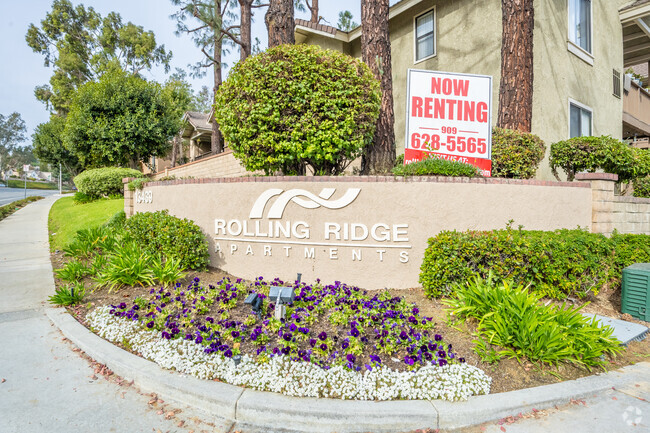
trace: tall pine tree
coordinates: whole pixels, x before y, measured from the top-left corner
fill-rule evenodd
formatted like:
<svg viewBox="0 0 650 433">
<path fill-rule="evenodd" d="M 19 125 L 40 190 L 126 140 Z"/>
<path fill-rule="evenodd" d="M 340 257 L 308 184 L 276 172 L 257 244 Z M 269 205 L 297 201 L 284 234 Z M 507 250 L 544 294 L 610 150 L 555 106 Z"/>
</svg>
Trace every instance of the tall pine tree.
<svg viewBox="0 0 650 433">
<path fill-rule="evenodd" d="M 394 119 L 391 58 L 391 46 L 389 36 L 389 0 L 361 0 L 361 12 L 362 28 L 361 43 L 362 59 L 369 67 L 373 74 L 381 83 L 382 98 L 381 109 L 376 129 L 373 143 L 362 157 L 361 172 L 365 174 L 388 173 L 394 165 L 396 157 L 394 130 Z"/>
</svg>

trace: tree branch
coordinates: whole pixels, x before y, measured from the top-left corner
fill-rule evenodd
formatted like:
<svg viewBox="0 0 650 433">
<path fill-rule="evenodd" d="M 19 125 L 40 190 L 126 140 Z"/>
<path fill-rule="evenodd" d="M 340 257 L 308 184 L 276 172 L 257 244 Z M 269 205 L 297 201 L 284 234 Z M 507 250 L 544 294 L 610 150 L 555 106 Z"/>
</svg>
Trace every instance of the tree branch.
<svg viewBox="0 0 650 433">
<path fill-rule="evenodd" d="M 188 34 L 191 33 L 201 30 L 209 26 L 206 24 L 204 25 L 199 27 L 191 30 L 186 30 L 186 31 Z"/>
</svg>

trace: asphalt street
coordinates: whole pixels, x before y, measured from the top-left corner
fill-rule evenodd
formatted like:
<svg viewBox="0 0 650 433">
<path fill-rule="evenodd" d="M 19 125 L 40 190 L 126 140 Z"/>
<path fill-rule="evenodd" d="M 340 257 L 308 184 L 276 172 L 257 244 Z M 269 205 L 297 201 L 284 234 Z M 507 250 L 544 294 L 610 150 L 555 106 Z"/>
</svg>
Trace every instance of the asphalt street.
<svg viewBox="0 0 650 433">
<path fill-rule="evenodd" d="M 4 187 L 1 183 L 0 185 L 0 206 L 3 206 L 12 202 L 25 198 L 25 196 L 39 196 L 47 197 L 58 193 L 60 191 L 56 190 L 24 189 Z"/>
</svg>

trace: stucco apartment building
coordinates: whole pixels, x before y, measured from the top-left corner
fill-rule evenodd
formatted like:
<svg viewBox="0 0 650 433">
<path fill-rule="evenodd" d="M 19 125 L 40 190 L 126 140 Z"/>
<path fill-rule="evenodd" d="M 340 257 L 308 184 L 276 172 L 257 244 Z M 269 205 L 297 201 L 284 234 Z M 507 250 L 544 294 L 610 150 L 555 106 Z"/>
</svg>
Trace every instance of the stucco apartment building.
<svg viewBox="0 0 650 433">
<path fill-rule="evenodd" d="M 624 70 L 628 66 L 650 61 L 650 0 L 535 0 L 534 69 L 532 132 L 540 136 L 547 144 L 547 156 L 540 166 L 538 177 L 551 179 L 547 161 L 549 144 L 578 135 L 610 135 L 621 140 L 623 133 Z M 497 120 L 499 82 L 500 78 L 502 25 L 501 0 L 401 0 L 390 8 L 390 34 L 392 54 L 396 146 L 398 155 L 404 152 L 407 72 L 408 68 L 489 75 L 493 77 L 492 122 Z M 324 48 L 333 49 L 361 58 L 361 27 L 346 32 L 323 25 L 296 19 L 296 42 L 319 45 Z M 650 134 L 650 118 L 647 125 Z M 631 46 L 636 51 L 628 52 Z"/>
</svg>

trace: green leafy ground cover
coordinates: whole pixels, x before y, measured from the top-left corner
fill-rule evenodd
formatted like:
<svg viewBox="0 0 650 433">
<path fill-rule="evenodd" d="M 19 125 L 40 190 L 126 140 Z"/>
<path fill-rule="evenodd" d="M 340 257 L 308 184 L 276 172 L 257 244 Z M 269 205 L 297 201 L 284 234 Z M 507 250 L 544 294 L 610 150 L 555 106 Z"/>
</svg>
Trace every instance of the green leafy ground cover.
<svg viewBox="0 0 650 433">
<path fill-rule="evenodd" d="M 115 214 L 124 208 L 124 201 L 122 198 L 118 199 L 113 199 L 99 200 L 91 203 L 75 205 L 73 201 L 73 197 L 65 197 L 56 201 L 52 207 L 50 213 L 48 225 L 51 234 L 50 239 L 50 248 L 53 250 L 61 250 L 73 241 L 77 231 L 99 226 L 105 223 Z"/>
</svg>

